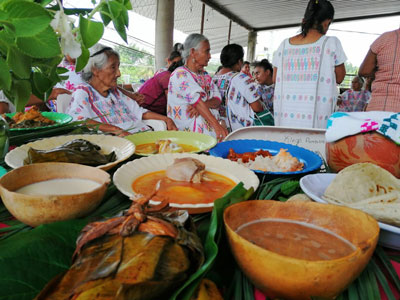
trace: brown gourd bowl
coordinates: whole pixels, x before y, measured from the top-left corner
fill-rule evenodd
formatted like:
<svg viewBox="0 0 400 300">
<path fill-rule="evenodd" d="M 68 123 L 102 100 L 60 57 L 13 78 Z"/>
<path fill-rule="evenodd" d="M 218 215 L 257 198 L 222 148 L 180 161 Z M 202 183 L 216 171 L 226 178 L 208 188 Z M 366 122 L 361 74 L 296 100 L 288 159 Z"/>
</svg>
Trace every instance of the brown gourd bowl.
<svg viewBox="0 0 400 300">
<path fill-rule="evenodd" d="M 376 246 L 379 234 L 379 226 L 375 219 L 361 211 L 340 206 L 308 202 L 298 202 L 286 203 L 269 200 L 253 200 L 237 203 L 227 208 L 224 213 L 224 222 L 232 252 L 238 264 L 247 277 L 262 291 L 269 297 L 300 300 L 315 297 L 322 299 L 332 299 L 345 289 L 351 282 L 357 278 L 370 259 Z M 338 259 L 310 261 L 282 255 L 267 250 L 254 244 L 237 234 L 236 230 L 242 225 L 263 218 L 280 218 L 305 222 L 328 229 L 351 242 L 357 249 L 347 256 Z"/>
<path fill-rule="evenodd" d="M 343 138 L 337 141 L 329 143 L 326 143 L 326 154 L 327 162 L 332 171 L 337 172 L 350 165 L 363 162 L 370 162 L 380 166 L 390 172 L 399 179 L 400 177 L 400 146 L 395 144 L 393 141 L 376 132 L 368 132 L 366 133 L 361 133 Z"/>
<path fill-rule="evenodd" d="M 20 167 L 6 174 L 0 178 L 0 194 L 3 202 L 6 207 L 13 216 L 20 221 L 33 227 L 43 224 L 48 223 L 81 217 L 86 215 L 97 207 L 102 200 L 110 180 L 110 175 L 106 172 L 100 169 L 83 165 L 68 163 L 39 163 Z M 14 192 L 20 188 L 33 183 L 55 179 L 62 179 L 69 178 L 88 179 L 99 183 L 101 185 L 90 192 L 66 195 L 28 195 Z"/>
</svg>

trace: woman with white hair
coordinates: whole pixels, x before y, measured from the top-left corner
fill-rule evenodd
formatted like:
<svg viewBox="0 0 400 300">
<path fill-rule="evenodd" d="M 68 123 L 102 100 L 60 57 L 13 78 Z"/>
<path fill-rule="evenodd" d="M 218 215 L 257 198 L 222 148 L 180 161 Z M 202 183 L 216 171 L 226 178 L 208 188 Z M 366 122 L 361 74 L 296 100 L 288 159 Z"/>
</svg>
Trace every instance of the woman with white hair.
<svg viewBox="0 0 400 300">
<path fill-rule="evenodd" d="M 143 108 L 138 105 L 136 101 L 129 99 L 117 89 L 117 79 L 121 76 L 119 68 L 120 61 L 118 53 L 109 47 L 98 44 L 90 49 L 90 57 L 88 62 L 82 73 L 82 78 L 86 83 L 77 87 L 75 91 L 72 95 L 72 100 L 66 112 L 72 116 L 76 120 L 80 120 L 91 119 L 87 122 L 94 124 L 100 124 L 99 130 L 121 136 L 125 136 L 135 132 L 151 129 L 143 123 L 142 120 L 149 119 L 153 119 L 162 120 L 166 122 L 168 130 L 176 130 L 176 126 L 171 119 Z"/>
<path fill-rule="evenodd" d="M 352 81 L 351 89 L 347 90 L 339 96 L 337 104 L 338 108 L 337 111 L 346 112 L 364 111 L 370 99 L 371 94 L 368 90 L 362 89 L 364 82 L 363 78 L 359 76 L 355 76 Z"/>
<path fill-rule="evenodd" d="M 186 39 L 183 46 L 184 48 L 182 55 L 185 65 L 176 69 L 171 75 L 169 85 L 167 107 L 167 115 L 172 118 L 179 130 L 183 130 L 197 132 L 207 134 L 215 137 L 221 141 L 227 134 L 226 128 L 220 125 L 218 109 L 221 104 L 220 94 L 212 79 L 204 69 L 210 59 L 210 44 L 206 37 L 200 34 L 191 34 Z"/>
</svg>

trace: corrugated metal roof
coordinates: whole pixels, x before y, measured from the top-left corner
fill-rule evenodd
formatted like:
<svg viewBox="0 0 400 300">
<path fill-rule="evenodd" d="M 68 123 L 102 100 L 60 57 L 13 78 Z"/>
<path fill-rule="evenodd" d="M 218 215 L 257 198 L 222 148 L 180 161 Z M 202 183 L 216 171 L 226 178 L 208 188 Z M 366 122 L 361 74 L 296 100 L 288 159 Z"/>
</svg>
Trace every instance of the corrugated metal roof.
<svg viewBox="0 0 400 300">
<path fill-rule="evenodd" d="M 239 0 L 175 0 L 175 28 L 188 34 L 195 32 L 200 32 L 202 8 L 202 2 L 206 3 L 204 29 L 204 33 L 210 41 L 213 54 L 218 51 L 227 44 L 229 27 L 229 17 L 233 20 L 231 32 L 231 43 L 236 43 L 247 46 L 248 31 L 253 30 L 257 31 L 290 27 L 299 26 L 307 4 L 309 0 L 253 0 L 249 1 Z M 332 3 L 335 8 L 335 22 L 345 21 L 383 16 L 400 15 L 400 0 L 333 0 Z M 156 9 L 156 0 L 131 0 L 135 12 L 151 19 L 155 19 Z"/>
</svg>

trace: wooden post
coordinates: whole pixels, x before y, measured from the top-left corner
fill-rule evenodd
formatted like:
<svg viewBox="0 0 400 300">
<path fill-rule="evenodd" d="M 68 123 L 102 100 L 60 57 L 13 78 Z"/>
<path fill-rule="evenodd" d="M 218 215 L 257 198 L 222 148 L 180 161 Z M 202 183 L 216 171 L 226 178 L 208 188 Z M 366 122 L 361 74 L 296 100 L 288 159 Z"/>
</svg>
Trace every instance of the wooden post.
<svg viewBox="0 0 400 300">
<path fill-rule="evenodd" d="M 202 6 L 202 10 L 201 21 L 201 25 L 200 34 L 203 34 L 204 30 L 204 26 L 205 10 L 205 3 L 203 3 Z"/>
<path fill-rule="evenodd" d="M 226 44 L 230 44 L 231 35 L 232 21 L 231 19 L 229 22 L 228 40 L 228 43 Z"/>
</svg>

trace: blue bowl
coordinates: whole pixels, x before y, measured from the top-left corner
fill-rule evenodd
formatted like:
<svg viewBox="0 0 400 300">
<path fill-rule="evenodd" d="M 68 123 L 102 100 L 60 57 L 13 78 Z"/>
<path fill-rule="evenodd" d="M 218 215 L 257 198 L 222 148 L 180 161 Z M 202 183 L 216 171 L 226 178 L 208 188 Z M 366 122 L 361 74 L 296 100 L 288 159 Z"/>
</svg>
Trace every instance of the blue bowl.
<svg viewBox="0 0 400 300">
<path fill-rule="evenodd" d="M 221 142 L 209 151 L 210 155 L 225 158 L 228 156 L 229 150 L 231 147 L 236 153 L 253 152 L 260 150 L 268 150 L 273 155 L 278 154 L 281 148 L 286 149 L 291 155 L 295 157 L 304 164 L 304 168 L 302 170 L 293 172 L 266 172 L 258 170 L 252 170 L 256 173 L 278 175 L 291 175 L 307 173 L 314 171 L 320 168 L 322 164 L 322 160 L 319 155 L 311 151 L 301 147 L 293 145 L 278 142 L 261 140 L 244 139 L 242 140 L 236 140 Z"/>
</svg>

